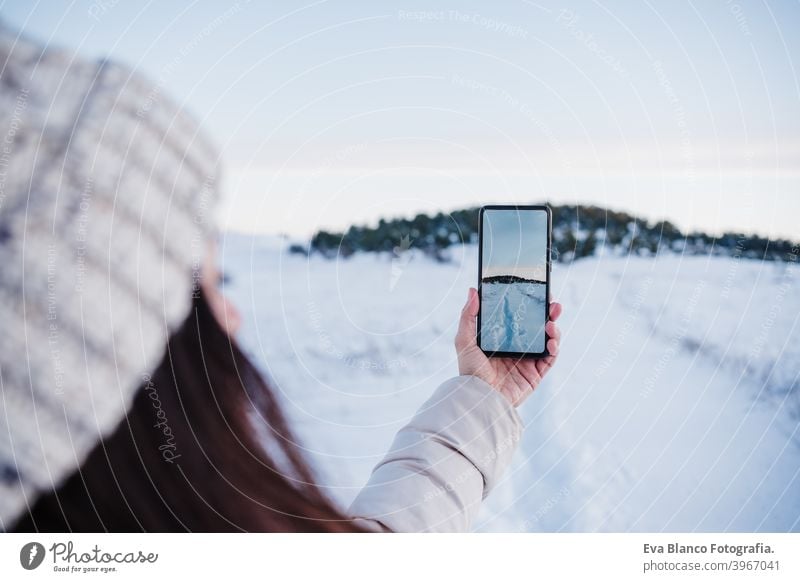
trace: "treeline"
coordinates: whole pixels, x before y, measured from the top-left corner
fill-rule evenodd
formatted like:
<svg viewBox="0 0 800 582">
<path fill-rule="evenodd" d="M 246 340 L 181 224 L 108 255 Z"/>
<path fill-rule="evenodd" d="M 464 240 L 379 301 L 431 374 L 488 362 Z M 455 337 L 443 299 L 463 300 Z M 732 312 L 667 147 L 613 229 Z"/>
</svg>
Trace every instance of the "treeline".
<svg viewBox="0 0 800 582">
<path fill-rule="evenodd" d="M 617 212 L 594 206 L 552 205 L 554 260 L 568 262 L 596 254 L 601 248 L 608 253 L 650 256 L 666 251 L 696 255 L 734 256 L 751 259 L 774 261 L 797 260 L 798 246 L 790 241 L 731 232 L 716 237 L 700 232 L 683 233 L 669 221 L 649 222 L 624 212 Z M 321 231 L 314 234 L 308 246 L 293 245 L 289 251 L 302 254 L 317 253 L 327 257 L 349 256 L 357 252 L 400 252 L 411 248 L 419 250 L 440 261 L 448 260 L 447 248 L 455 244 L 476 243 L 478 239 L 478 207 L 431 215 L 421 213 L 413 218 L 381 219 L 377 226 L 352 226 L 344 233 Z"/>
<path fill-rule="evenodd" d="M 498 276 L 483 277 L 481 282 L 485 283 L 517 284 L 519 283 L 524 284 L 544 284 L 546 282 L 512 275 L 496 275 Z"/>
</svg>

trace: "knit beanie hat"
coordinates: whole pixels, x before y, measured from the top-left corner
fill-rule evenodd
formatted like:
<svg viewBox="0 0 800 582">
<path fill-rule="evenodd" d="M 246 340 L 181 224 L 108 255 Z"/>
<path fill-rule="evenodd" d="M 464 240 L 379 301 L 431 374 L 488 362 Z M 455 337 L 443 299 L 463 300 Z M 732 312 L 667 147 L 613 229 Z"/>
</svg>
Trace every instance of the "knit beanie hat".
<svg viewBox="0 0 800 582">
<path fill-rule="evenodd" d="M 0 529 L 8 530 L 42 492 L 54 489 L 83 463 L 91 449 L 121 421 L 136 391 L 162 359 L 170 333 L 187 318 L 211 227 L 209 212 L 216 198 L 217 154 L 199 134 L 197 125 L 163 95 L 160 88 L 115 63 L 82 61 L 70 53 L 39 46 L 0 24 L 0 352 Z"/>
</svg>

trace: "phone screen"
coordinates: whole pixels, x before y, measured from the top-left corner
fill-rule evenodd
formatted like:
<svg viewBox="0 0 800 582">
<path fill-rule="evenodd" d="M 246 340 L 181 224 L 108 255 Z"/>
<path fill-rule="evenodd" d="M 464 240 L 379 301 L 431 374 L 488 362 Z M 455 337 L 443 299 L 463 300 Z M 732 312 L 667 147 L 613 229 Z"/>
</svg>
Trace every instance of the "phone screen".
<svg viewBox="0 0 800 582">
<path fill-rule="evenodd" d="M 512 207 L 486 206 L 481 211 L 479 278 L 480 307 L 478 324 L 479 345 L 483 351 L 493 355 L 510 355 L 545 356 L 547 339 L 545 329 L 549 299 L 550 214 L 548 207 Z"/>
</svg>

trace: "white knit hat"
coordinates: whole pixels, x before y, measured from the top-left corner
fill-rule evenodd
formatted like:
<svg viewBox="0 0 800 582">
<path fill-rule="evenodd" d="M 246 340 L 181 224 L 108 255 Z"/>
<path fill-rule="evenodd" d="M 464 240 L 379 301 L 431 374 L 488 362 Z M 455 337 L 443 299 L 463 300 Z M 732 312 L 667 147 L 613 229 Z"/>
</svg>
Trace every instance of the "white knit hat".
<svg viewBox="0 0 800 582">
<path fill-rule="evenodd" d="M 145 375 L 161 361 L 169 334 L 187 317 L 211 227 L 209 213 L 216 198 L 217 154 L 197 132 L 197 125 L 162 95 L 161 90 L 125 68 L 108 62 L 93 63 L 79 60 L 72 53 L 45 49 L 0 25 L 0 323 L 0 529 L 8 529 L 41 492 L 56 487 L 81 465 L 92 448 L 119 423 Z"/>
</svg>

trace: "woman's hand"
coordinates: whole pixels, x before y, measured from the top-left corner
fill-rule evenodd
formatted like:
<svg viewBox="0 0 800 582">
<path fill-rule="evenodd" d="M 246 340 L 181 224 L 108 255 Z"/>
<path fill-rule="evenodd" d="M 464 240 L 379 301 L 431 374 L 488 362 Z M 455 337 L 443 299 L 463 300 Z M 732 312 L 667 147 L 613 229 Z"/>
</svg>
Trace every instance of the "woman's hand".
<svg viewBox="0 0 800 582">
<path fill-rule="evenodd" d="M 476 319 L 479 308 L 477 289 L 469 288 L 467 301 L 462 311 L 455 343 L 458 359 L 459 371 L 460 375 L 473 375 L 484 380 L 509 400 L 513 406 L 518 406 L 537 386 L 556 360 L 559 348 L 560 332 L 555 323 L 562 311 L 562 305 L 554 302 L 550 304 L 550 316 L 545 328 L 548 337 L 547 348 L 550 355 L 542 359 L 512 358 L 488 358 L 477 345 L 477 328 Z"/>
</svg>

